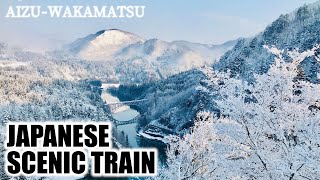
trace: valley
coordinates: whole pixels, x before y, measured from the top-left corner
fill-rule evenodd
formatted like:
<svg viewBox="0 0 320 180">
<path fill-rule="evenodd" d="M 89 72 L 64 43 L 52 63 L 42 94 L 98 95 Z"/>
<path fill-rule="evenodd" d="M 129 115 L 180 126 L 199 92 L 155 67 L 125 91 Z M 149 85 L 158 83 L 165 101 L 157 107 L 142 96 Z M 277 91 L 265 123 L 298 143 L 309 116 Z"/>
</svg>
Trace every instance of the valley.
<svg viewBox="0 0 320 180">
<path fill-rule="evenodd" d="M 40 54 L 12 48 L 0 42 L 0 106 L 1 132 L 7 122 L 33 122 L 40 123 L 48 121 L 113 122 L 114 126 L 113 137 L 115 148 L 132 148 L 155 147 L 159 150 L 160 161 L 158 179 L 311 179 L 320 176 L 320 120 L 320 62 L 319 58 L 320 48 L 320 2 L 303 6 L 288 14 L 282 15 L 268 26 L 260 33 L 252 37 L 229 41 L 219 45 L 194 43 L 186 41 L 166 41 L 154 38 L 147 39 L 133 33 L 117 29 L 105 29 L 78 39 L 58 49 Z M 3 171 L 1 178 L 8 178 Z M 5 149 L 2 140 L 1 151 Z M 2 132 L 0 138 L 4 139 Z M 5 163 L 0 161 L 1 166 Z"/>
</svg>

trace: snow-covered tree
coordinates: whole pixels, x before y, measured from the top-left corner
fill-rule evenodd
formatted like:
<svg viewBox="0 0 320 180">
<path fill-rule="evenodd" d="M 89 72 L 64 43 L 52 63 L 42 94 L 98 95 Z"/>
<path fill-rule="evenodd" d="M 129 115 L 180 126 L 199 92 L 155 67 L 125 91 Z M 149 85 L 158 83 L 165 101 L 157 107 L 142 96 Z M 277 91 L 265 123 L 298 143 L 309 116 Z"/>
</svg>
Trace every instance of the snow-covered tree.
<svg viewBox="0 0 320 180">
<path fill-rule="evenodd" d="M 210 113 L 200 113 L 190 133 L 181 138 L 173 137 L 167 152 L 168 160 L 168 167 L 160 170 L 160 179 L 292 179 L 314 179 L 320 176 L 320 95 L 320 85 L 302 81 L 297 78 L 299 71 L 298 65 L 307 57 L 314 56 L 319 46 L 301 53 L 294 51 L 284 55 L 291 57 L 292 62 L 286 62 L 283 57 L 285 52 L 274 48 L 265 47 L 276 56 L 275 62 L 266 74 L 255 75 L 255 82 L 248 82 L 235 78 L 230 78 L 228 73 L 224 74 L 215 71 L 211 68 L 204 68 L 203 73 L 207 76 L 199 90 L 207 94 L 213 104 L 220 108 L 220 117 L 214 120 Z"/>
<path fill-rule="evenodd" d="M 216 137 L 214 132 L 213 125 L 214 120 L 212 114 L 207 112 L 200 112 L 197 116 L 194 126 L 191 130 L 191 133 L 186 135 L 181 138 L 173 135 L 170 139 L 169 147 L 167 150 L 167 167 L 161 168 L 158 179 L 168 179 L 172 180 L 185 179 L 210 179 L 213 175 L 217 167 L 215 160 L 215 153 L 213 150 L 212 142 L 214 141 Z"/>
<path fill-rule="evenodd" d="M 313 56 L 315 51 L 320 47 L 316 47 L 311 50 L 301 53 L 295 51 L 288 54 L 294 61 L 288 63 L 283 60 L 283 51 L 280 51 L 275 48 L 267 48 L 277 56 L 275 62 L 267 73 L 262 75 L 255 75 L 256 81 L 253 85 L 237 79 L 231 79 L 226 81 L 219 91 L 221 99 L 216 101 L 221 110 L 221 113 L 226 116 L 229 122 L 224 126 L 228 126 L 230 122 L 238 124 L 239 130 L 236 137 L 234 132 L 217 130 L 219 136 L 229 137 L 228 139 L 236 142 L 246 147 L 234 155 L 242 157 L 242 153 L 247 155 L 240 160 L 247 163 L 241 163 L 240 167 L 235 160 L 234 165 L 227 164 L 230 171 L 241 169 L 241 174 L 235 174 L 234 177 L 238 177 L 273 179 L 313 179 L 320 176 L 320 113 L 319 113 L 320 89 L 320 85 L 297 80 L 298 68 L 298 64 L 309 56 Z"/>
</svg>

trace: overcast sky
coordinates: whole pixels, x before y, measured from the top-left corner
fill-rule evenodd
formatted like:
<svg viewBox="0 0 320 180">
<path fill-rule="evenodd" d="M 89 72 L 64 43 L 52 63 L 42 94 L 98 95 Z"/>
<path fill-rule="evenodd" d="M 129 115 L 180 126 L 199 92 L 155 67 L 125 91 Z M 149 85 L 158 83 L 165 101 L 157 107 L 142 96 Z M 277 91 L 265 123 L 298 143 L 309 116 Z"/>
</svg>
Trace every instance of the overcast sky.
<svg viewBox="0 0 320 180">
<path fill-rule="evenodd" d="M 218 44 L 223 42 L 241 37 L 247 37 L 252 36 L 262 31 L 265 27 L 282 14 L 290 12 L 306 3 L 314 2 L 317 0 L 203 0 L 199 1 L 193 0 L 20 0 L 0 0 L 0 41 L 4 41 L 14 45 L 19 45 L 22 47 L 33 48 L 38 50 L 58 44 L 70 42 L 77 38 L 85 36 L 103 29 L 107 29 L 116 28 L 135 33 L 145 38 L 157 38 L 168 41 L 179 40 L 184 40 L 203 43 Z M 8 19 L 4 18 L 9 5 L 17 5 L 22 5 L 95 5 L 146 5 L 145 17 L 141 19 L 50 19 L 45 17 L 37 19 Z"/>
</svg>

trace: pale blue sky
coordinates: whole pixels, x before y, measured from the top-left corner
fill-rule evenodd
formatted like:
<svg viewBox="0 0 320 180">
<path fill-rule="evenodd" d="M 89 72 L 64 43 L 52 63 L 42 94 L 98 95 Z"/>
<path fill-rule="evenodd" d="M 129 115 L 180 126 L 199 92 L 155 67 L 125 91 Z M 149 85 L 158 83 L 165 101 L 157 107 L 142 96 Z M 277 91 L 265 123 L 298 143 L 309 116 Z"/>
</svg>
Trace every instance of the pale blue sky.
<svg viewBox="0 0 320 180">
<path fill-rule="evenodd" d="M 261 31 L 281 14 L 290 12 L 302 5 L 308 3 L 314 2 L 317 0 L 203 0 L 199 1 L 193 0 L 23 0 L 19 3 L 18 0 L 0 0 L 0 40 L 6 41 L 12 44 L 24 47 L 47 47 L 51 42 L 59 43 L 71 41 L 75 39 L 103 29 L 107 29 L 116 28 L 132 32 L 146 38 L 157 38 L 169 41 L 178 40 L 186 40 L 195 42 L 216 44 L 240 37 L 246 37 L 255 35 Z M 145 17 L 141 19 L 50 19 L 46 18 L 34 19 L 4 19 L 9 4 L 13 5 L 17 4 L 22 5 L 94 5 L 146 5 Z"/>
</svg>

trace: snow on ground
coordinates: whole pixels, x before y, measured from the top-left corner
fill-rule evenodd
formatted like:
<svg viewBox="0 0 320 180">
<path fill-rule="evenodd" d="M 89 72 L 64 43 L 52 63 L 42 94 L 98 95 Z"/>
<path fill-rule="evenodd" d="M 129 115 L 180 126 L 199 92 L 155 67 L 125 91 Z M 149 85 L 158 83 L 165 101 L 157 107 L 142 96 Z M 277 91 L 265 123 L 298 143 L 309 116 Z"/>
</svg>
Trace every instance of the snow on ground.
<svg viewBox="0 0 320 180">
<path fill-rule="evenodd" d="M 169 142 L 167 136 L 161 137 L 156 137 L 146 133 L 142 131 L 138 131 L 140 132 L 136 135 L 143 137 L 147 139 L 160 141 L 166 144 L 167 143 Z M 161 136 L 163 136 L 162 134 Z"/>
<path fill-rule="evenodd" d="M 103 90 L 107 90 L 109 88 L 113 87 L 117 88 L 121 85 L 119 84 L 107 83 L 103 83 L 101 87 Z"/>
<path fill-rule="evenodd" d="M 0 60 L 0 67 L 10 67 L 14 68 L 22 66 L 26 66 L 30 63 L 26 62 L 20 62 L 13 60 Z"/>
</svg>

